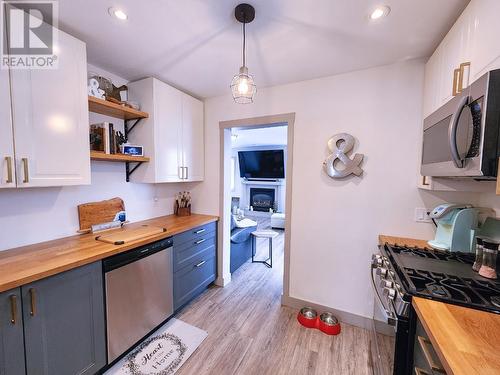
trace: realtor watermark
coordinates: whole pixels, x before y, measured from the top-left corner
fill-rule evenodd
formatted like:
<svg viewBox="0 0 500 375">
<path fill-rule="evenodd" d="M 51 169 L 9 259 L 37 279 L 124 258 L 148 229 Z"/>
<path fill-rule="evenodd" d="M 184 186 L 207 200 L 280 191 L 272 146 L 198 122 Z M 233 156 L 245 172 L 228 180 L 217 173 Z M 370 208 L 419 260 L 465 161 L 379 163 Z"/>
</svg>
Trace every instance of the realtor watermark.
<svg viewBox="0 0 500 375">
<path fill-rule="evenodd" d="M 5 21 L 0 28 L 1 36 L 1 69 L 57 69 L 58 58 L 57 37 L 58 1 L 36 0 L 27 1 L 21 0 L 0 0 L 1 19 Z"/>
</svg>

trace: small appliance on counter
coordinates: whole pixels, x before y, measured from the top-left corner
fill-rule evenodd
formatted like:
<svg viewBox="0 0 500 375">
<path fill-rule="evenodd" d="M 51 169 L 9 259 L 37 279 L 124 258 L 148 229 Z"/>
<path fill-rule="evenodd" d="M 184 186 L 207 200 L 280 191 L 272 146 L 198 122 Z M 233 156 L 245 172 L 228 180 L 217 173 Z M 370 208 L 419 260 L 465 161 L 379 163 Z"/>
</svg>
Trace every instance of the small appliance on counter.
<svg viewBox="0 0 500 375">
<path fill-rule="evenodd" d="M 470 205 L 466 204 L 441 204 L 433 209 L 429 216 L 434 220 L 437 227 L 435 239 L 427 242 L 433 249 L 450 251 L 471 252 L 474 250 L 474 241 L 475 235 L 478 225 L 478 209 L 474 208 Z"/>
</svg>

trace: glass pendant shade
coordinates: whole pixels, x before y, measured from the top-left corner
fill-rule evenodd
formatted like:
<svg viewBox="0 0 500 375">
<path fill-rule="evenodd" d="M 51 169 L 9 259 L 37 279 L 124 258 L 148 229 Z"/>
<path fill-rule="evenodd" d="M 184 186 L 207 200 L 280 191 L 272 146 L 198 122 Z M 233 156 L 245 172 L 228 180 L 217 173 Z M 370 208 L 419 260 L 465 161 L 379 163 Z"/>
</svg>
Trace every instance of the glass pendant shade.
<svg viewBox="0 0 500 375">
<path fill-rule="evenodd" d="M 248 74 L 248 67 L 242 66 L 238 74 L 234 76 L 230 85 L 234 101 L 239 104 L 248 104 L 253 103 L 253 99 L 256 92 L 256 86 L 252 76 Z"/>
</svg>

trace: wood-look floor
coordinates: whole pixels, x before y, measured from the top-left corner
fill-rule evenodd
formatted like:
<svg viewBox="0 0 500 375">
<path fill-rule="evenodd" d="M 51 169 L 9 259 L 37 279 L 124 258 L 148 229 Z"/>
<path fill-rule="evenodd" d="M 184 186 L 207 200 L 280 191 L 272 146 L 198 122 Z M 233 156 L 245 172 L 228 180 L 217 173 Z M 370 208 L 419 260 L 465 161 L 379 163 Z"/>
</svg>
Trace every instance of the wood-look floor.
<svg viewBox="0 0 500 375">
<path fill-rule="evenodd" d="M 207 331 L 209 335 L 178 372 L 179 375 L 225 374 L 258 374 L 372 374 L 372 367 L 369 359 L 370 345 L 369 331 L 343 323 L 341 335 L 329 336 L 318 331 L 301 327 L 296 319 L 297 310 L 281 306 L 280 301 L 282 291 L 283 245 L 284 236 L 282 231 L 281 235 L 274 240 L 274 266 L 271 270 L 262 264 L 248 262 L 232 275 L 232 282 L 224 288 L 213 286 L 179 313 L 177 318 Z M 258 240 L 258 254 L 267 255 L 267 240 Z M 264 229 L 268 222 L 259 219 L 259 229 Z"/>
</svg>

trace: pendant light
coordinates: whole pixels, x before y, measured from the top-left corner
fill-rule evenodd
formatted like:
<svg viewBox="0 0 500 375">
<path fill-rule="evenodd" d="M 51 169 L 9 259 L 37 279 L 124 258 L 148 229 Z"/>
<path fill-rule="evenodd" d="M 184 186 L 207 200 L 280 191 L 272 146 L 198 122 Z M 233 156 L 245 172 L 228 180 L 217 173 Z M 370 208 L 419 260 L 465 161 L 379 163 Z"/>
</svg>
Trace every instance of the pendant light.
<svg viewBox="0 0 500 375">
<path fill-rule="evenodd" d="M 248 73 L 248 69 L 246 66 L 246 34 L 245 25 L 253 21 L 255 17 L 255 10 L 253 6 L 244 3 L 238 5 L 235 9 L 235 17 L 243 26 L 243 62 L 238 74 L 233 77 L 230 87 L 231 87 L 232 95 L 235 102 L 241 104 L 246 104 L 253 103 L 253 98 L 256 92 L 256 86 L 252 76 Z"/>
</svg>

